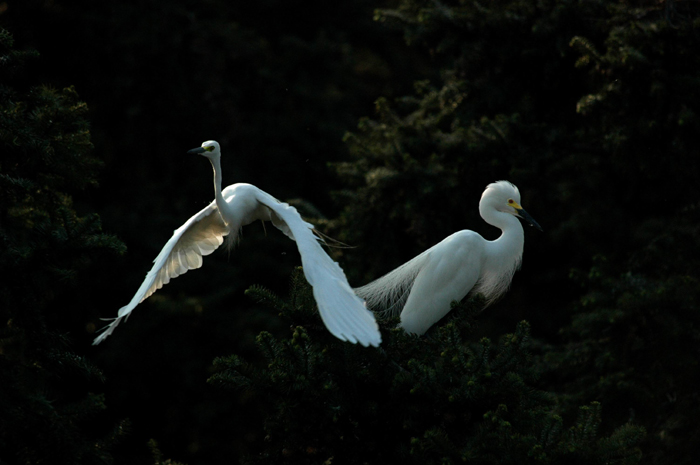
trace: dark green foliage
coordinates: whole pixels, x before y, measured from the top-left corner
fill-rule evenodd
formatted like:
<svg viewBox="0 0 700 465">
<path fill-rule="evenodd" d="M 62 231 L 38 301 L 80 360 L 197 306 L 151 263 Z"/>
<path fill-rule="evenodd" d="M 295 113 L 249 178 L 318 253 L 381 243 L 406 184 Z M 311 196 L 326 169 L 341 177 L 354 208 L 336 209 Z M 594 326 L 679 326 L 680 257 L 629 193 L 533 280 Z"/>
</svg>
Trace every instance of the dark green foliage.
<svg viewBox="0 0 700 465">
<path fill-rule="evenodd" d="M 170 459 L 164 459 L 162 453 L 158 447 L 156 440 L 151 439 L 148 444 L 154 459 L 154 465 L 185 465 L 181 463 L 174 461 Z"/>
<path fill-rule="evenodd" d="M 0 268 L 3 272 L 0 289 L 0 462 L 10 464 L 54 463 L 59 464 L 90 464 L 107 463 L 110 457 L 109 448 L 123 432 L 123 423 L 110 430 L 97 431 L 89 426 L 99 412 L 105 409 L 104 396 L 93 391 L 103 380 L 102 372 L 83 356 L 76 353 L 65 330 L 65 324 L 86 310 L 72 293 L 78 292 L 78 279 L 94 258 L 107 251 L 120 251 L 124 248 L 118 240 L 101 232 L 97 215 L 79 216 L 73 208 L 70 194 L 95 183 L 95 170 L 99 163 L 92 154 L 85 105 L 71 88 L 60 91 L 45 87 L 24 85 L 23 61 L 37 54 L 14 50 L 11 36 L 4 29 L 0 35 L 0 145 L 3 154 L 0 163 Z"/>
<path fill-rule="evenodd" d="M 376 118 L 361 120 L 356 132 L 345 137 L 354 161 L 337 165 L 338 172 L 349 188 L 341 192 L 346 208 L 340 219 L 346 242 L 359 246 L 378 259 L 362 266 L 371 278 L 383 271 L 386 263 L 397 264 L 405 260 L 397 256 L 402 250 L 422 251 L 458 229 L 482 229 L 476 208 L 480 195 L 487 183 L 507 178 L 521 187 L 526 208 L 530 204 L 536 218 L 539 210 L 562 220 L 571 215 L 546 194 L 561 192 L 570 178 L 557 179 L 555 170 L 576 147 L 575 135 L 582 118 L 574 112 L 584 78 L 574 66 L 574 56 L 568 44 L 573 34 L 593 32 L 588 18 L 596 3 L 502 1 L 483 6 L 478 2 L 465 2 L 458 5 L 425 1 L 404 1 L 397 10 L 379 12 L 380 19 L 400 21 L 412 43 L 425 43 L 441 67 L 441 76 L 438 80 L 416 82 L 414 93 L 394 100 L 378 99 Z"/>
<path fill-rule="evenodd" d="M 265 230 L 257 223 L 245 228 L 240 245 L 229 254 L 221 250 L 205 258 L 204 268 L 177 279 L 143 303 L 116 335 L 96 348 L 88 347 L 91 328 L 102 325 L 98 317 L 109 318 L 132 297 L 152 262 L 175 228 L 213 199 L 211 169 L 205 159 L 186 155 L 187 150 L 210 138 L 223 143 L 224 185 L 247 181 L 283 200 L 302 197 L 331 217 L 335 208 L 327 191 L 334 181 L 326 162 L 344 158 L 343 133 L 370 110 L 377 94 L 396 95 L 399 89 L 410 88 L 415 73 L 413 59 L 400 37 L 373 21 L 374 0 L 288 2 L 284 0 L 249 2 L 221 0 L 133 0 L 106 2 L 24 0 L 0 5 L 0 23 L 11 29 L 20 43 L 40 49 L 44 65 L 32 68 L 38 82 L 51 83 L 56 90 L 73 85 L 88 106 L 95 156 L 105 163 L 98 189 L 72 195 L 78 211 L 98 211 L 105 229 L 117 235 L 130 249 L 122 258 L 105 260 L 91 282 L 92 310 L 89 320 L 77 315 L 65 323 L 85 344 L 83 349 L 104 371 L 109 381 L 104 387 L 110 407 L 106 415 L 131 418 L 133 443 L 120 452 L 127 458 L 150 456 L 145 444 L 150 437 L 157 440 L 166 457 L 190 463 L 219 463 L 245 450 L 248 439 L 244 401 L 202 392 L 212 358 L 224 351 L 253 351 L 255 336 L 262 330 L 279 331 L 279 321 L 242 294 L 253 282 L 278 290 L 284 288 L 291 269 L 300 263 L 295 244 L 274 228 Z"/>
<path fill-rule="evenodd" d="M 599 435 L 600 407 L 598 403 L 581 408 L 577 419 L 569 427 L 555 412 L 556 397 L 533 387 L 536 372 L 529 353 L 530 331 L 528 322 L 520 322 L 512 334 L 506 334 L 495 344 L 487 339 L 473 340 L 474 315 L 482 302 L 469 302 L 454 309 L 447 323 L 434 329 L 428 337 L 413 337 L 395 326 L 395 320 L 382 321 L 384 341 L 380 350 L 340 342 L 328 334 L 315 314 L 309 287 L 298 270 L 293 277 L 290 295 L 286 300 L 259 288 L 251 290 L 255 296 L 271 304 L 292 322 L 292 338 L 277 338 L 264 331 L 256 340 L 264 359 L 264 366 L 257 366 L 236 355 L 217 359 L 214 364 L 218 371 L 209 381 L 223 387 L 250 391 L 264 406 L 266 436 L 258 455 L 249 458 L 248 463 L 414 463 L 419 464 L 476 463 L 636 463 L 640 457 L 637 445 L 644 435 L 643 429 L 630 425 L 622 426 L 608 437 Z"/>
<path fill-rule="evenodd" d="M 527 245 L 525 263 L 532 264 L 552 292 L 569 291 L 565 279 L 571 267 L 587 266 L 591 256 L 601 253 L 623 261 L 629 249 L 641 247 L 648 238 L 638 236 L 639 224 L 675 215 L 694 194 L 695 181 L 699 176 L 696 111 L 700 111 L 697 47 L 700 41 L 697 4 L 693 2 L 667 2 L 667 10 L 656 2 L 634 2 L 639 8 L 630 8 L 628 3 L 559 1 L 547 2 L 511 1 L 489 2 L 439 2 L 406 0 L 395 10 L 377 12 L 380 19 L 401 24 L 411 42 L 428 48 L 441 68 L 441 79 L 417 82 L 414 92 L 398 99 L 378 99 L 376 117 L 362 119 L 355 132 L 345 136 L 353 161 L 335 165 L 347 188 L 336 193 L 345 206 L 335 234 L 348 243 L 362 247 L 363 254 L 348 253 L 343 257 L 363 272 L 356 277 L 371 280 L 457 230 L 467 228 L 491 234 L 478 217 L 477 200 L 487 183 L 506 178 L 520 187 L 524 204 L 547 231 L 547 253 L 556 258 L 543 266 L 531 261 L 541 251 L 537 240 Z M 564 293 L 547 300 L 571 298 Z M 376 257 L 370 262 L 360 257 Z"/>
<path fill-rule="evenodd" d="M 40 49 L 43 63 L 30 69 L 37 82 L 50 83 L 55 90 L 73 86 L 88 105 L 95 156 L 105 163 L 98 190 L 71 194 L 78 212 L 99 212 L 104 228 L 117 235 L 130 249 L 123 257 L 105 259 L 76 297 L 90 302 L 92 312 L 68 317 L 64 323 L 84 345 L 82 350 L 103 369 L 109 381 L 104 387 L 109 407 L 106 416 L 132 419 L 132 436 L 115 457 L 133 461 L 133 457 L 151 457 L 145 445 L 149 437 L 157 440 L 166 457 L 190 463 L 217 463 L 238 456 L 250 440 L 245 421 L 249 409 L 244 400 L 203 391 L 211 360 L 223 351 L 254 351 L 255 336 L 262 330 L 279 331 L 279 321 L 242 294 L 253 282 L 283 290 L 291 270 L 300 263 L 295 244 L 275 229 L 264 230 L 257 223 L 245 228 L 240 245 L 229 254 L 221 250 L 205 258 L 204 268 L 177 279 L 143 303 L 116 335 L 96 348 L 89 347 L 90 331 L 128 302 L 173 230 L 213 199 L 211 169 L 205 159 L 186 155 L 187 150 L 210 138 L 223 143 L 224 185 L 247 181 L 283 200 L 302 197 L 328 216 L 335 214 L 328 188 L 336 182 L 326 162 L 344 158 L 343 134 L 362 115 L 370 112 L 376 95 L 399 95 L 410 87 L 416 73 L 414 55 L 403 47 L 402 37 L 372 20 L 375 0 L 309 1 L 302 4 L 280 0 L 249 2 L 221 0 L 133 0 L 106 2 L 23 0 L 0 5 L 0 23 L 13 31 L 18 42 Z"/>
<path fill-rule="evenodd" d="M 457 230 L 475 229 L 489 239 L 496 235 L 478 219 L 477 201 L 486 183 L 508 178 L 520 186 L 524 205 L 546 229 L 544 237 L 526 233 L 524 272 L 515 275 L 513 288 L 501 304 L 479 316 L 497 335 L 505 331 L 499 317 L 523 311 L 548 344 L 536 344 L 548 363 L 538 386 L 558 392 L 559 406 L 569 419 L 579 405 L 598 400 L 604 408 L 603 432 L 630 420 L 650 431 L 641 448 L 652 463 L 697 462 L 697 431 L 692 420 L 697 417 L 698 265 L 697 258 L 697 181 L 700 177 L 697 113 L 700 109 L 699 83 L 700 9 L 697 2 L 589 2 L 561 1 L 441 2 L 404 0 L 394 9 L 377 11 L 377 19 L 400 26 L 410 44 L 425 48 L 441 69 L 441 79 L 418 82 L 413 93 L 398 99 L 378 99 L 376 117 L 362 119 L 355 132 L 345 137 L 354 161 L 335 165 L 347 188 L 336 194 L 346 207 L 336 224 L 339 238 L 359 247 L 342 255 L 356 276 L 369 281 Z M 573 321 L 566 309 L 579 300 Z M 590 281 L 578 270 L 592 268 Z"/>
<path fill-rule="evenodd" d="M 549 385 L 560 384 L 565 401 L 572 405 L 587 399 L 600 399 L 609 421 L 616 422 L 630 420 L 646 426 L 649 432 L 642 449 L 649 463 L 695 463 L 700 456 L 698 445 L 700 430 L 696 419 L 700 413 L 698 386 L 700 382 L 700 313 L 697 305 L 700 300 L 700 284 L 696 271 L 700 265 L 700 249 L 696 240 L 700 232 L 700 209 L 695 205 L 685 210 L 670 223 L 655 229 L 655 239 L 645 247 L 636 252 L 623 273 L 600 256 L 587 276 L 580 277 L 587 290 L 576 309 L 571 324 L 561 330 L 567 344 L 546 354 L 545 358 L 550 370 L 545 377 Z"/>
<path fill-rule="evenodd" d="M 501 447 L 526 462 L 593 463 L 637 460 L 657 464 L 698 462 L 698 285 L 697 216 L 700 2 L 678 0 L 498 0 L 479 2 L 418 0 L 323 2 L 233 2 L 215 0 L 92 2 L 27 0 L 0 3 L 0 23 L 43 54 L 13 50 L 10 35 L 2 31 L 0 61 L 0 299 L 0 462 L 31 462 L 38 454 L 85 463 L 110 458 L 104 447 L 126 427 L 117 419 L 131 417 L 131 434 L 113 456 L 118 463 L 166 463 L 163 455 L 192 463 L 219 463 L 264 450 L 261 461 L 349 462 L 364 450 L 378 451 L 376 461 L 439 462 L 473 452 L 475 462 L 498 462 Z M 339 343 L 323 328 L 300 274 L 295 273 L 291 301 L 257 287 L 248 294 L 275 309 L 267 312 L 241 295 L 255 281 L 278 292 L 299 259 L 293 244 L 277 232 L 249 226 L 238 250 L 208 257 L 203 271 L 192 272 L 149 299 L 105 346 L 88 347 L 98 316 L 110 317 L 130 297 L 172 230 L 211 199 L 211 168 L 183 153 L 206 138 L 219 139 L 226 147 L 224 182 L 249 181 L 281 198 L 302 197 L 331 219 L 331 235 L 355 247 L 336 252 L 353 286 L 372 280 L 459 229 L 474 229 L 490 240 L 498 233 L 478 218 L 477 201 L 486 183 L 505 178 L 520 186 L 524 205 L 544 227 L 544 235 L 527 230 L 524 265 L 504 299 L 474 319 L 469 307 L 424 340 L 408 338 L 385 325 L 383 352 Z M 239 388 L 236 393 L 204 385 L 212 357 L 235 352 L 239 358 L 221 359 L 214 381 Z M 94 210 L 131 250 L 120 260 L 94 260 L 122 246 L 103 232 Z M 483 360 L 492 376 L 450 360 L 460 354 L 464 360 Z M 291 341 L 283 337 L 285 319 L 294 321 Z M 379 415 L 382 406 L 397 408 L 399 416 Z M 96 172 L 103 159 L 106 168 L 95 191 Z M 457 404 L 472 417 L 452 415 Z M 42 439 L 47 451 L 27 446 Z M 495 341 L 485 355 L 484 335 Z M 505 346 L 511 330 L 519 343 Z M 329 190 L 336 190 L 337 205 L 331 206 Z M 463 386 L 474 375 L 477 387 Z M 441 382 L 451 370 L 460 375 Z"/>
</svg>

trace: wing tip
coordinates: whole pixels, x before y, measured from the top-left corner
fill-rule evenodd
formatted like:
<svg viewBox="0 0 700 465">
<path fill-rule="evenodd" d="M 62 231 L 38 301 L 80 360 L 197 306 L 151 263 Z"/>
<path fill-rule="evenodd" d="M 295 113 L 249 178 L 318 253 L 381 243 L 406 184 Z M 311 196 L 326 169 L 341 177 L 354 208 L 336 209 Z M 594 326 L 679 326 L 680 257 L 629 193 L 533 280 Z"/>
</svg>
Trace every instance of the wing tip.
<svg viewBox="0 0 700 465">
<path fill-rule="evenodd" d="M 372 329 L 366 328 L 362 328 L 354 330 L 339 330 L 331 331 L 332 334 L 340 340 L 354 344 L 359 344 L 365 347 L 379 347 L 382 342 L 382 337 L 378 327 L 375 321 L 372 321 L 374 327 Z"/>
<path fill-rule="evenodd" d="M 92 345 L 95 346 L 99 344 L 105 340 L 109 335 L 111 335 L 114 330 L 118 324 L 121 318 L 116 318 L 113 322 L 106 326 L 98 330 L 103 332 L 93 340 Z"/>
<path fill-rule="evenodd" d="M 130 313 L 126 313 L 115 318 L 107 319 L 102 319 L 105 321 L 111 321 L 111 323 L 103 327 L 97 331 L 102 333 L 93 340 L 92 345 L 95 346 L 99 344 L 104 341 L 107 337 L 111 335 L 122 320 L 127 318 Z"/>
<path fill-rule="evenodd" d="M 365 347 L 379 347 L 382 342 L 381 334 L 378 333 L 376 336 L 368 340 L 364 340 L 358 341 Z"/>
<path fill-rule="evenodd" d="M 358 343 L 364 347 L 379 347 L 382 341 L 381 336 L 371 338 L 364 338 L 348 337 L 344 335 L 345 337 L 339 339 L 349 342 L 353 344 L 358 344 Z"/>
</svg>

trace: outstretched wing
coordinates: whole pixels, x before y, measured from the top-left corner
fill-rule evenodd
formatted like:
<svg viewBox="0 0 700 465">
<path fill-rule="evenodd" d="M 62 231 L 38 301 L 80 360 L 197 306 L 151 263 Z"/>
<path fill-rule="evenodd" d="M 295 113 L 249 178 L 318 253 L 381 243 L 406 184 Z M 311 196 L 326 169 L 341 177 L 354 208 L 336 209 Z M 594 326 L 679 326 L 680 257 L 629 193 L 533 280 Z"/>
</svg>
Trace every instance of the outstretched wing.
<svg viewBox="0 0 700 465">
<path fill-rule="evenodd" d="M 301 256 L 304 275 L 313 288 L 313 292 L 322 320 L 329 331 L 339 339 L 368 346 L 380 346 L 381 336 L 373 314 L 365 306 L 363 301 L 353 292 L 341 267 L 326 254 L 313 232 L 313 226 L 303 220 L 295 208 L 280 202 L 270 195 L 258 189 L 256 195 L 258 201 L 270 209 L 272 223 L 296 242 Z"/>
<path fill-rule="evenodd" d="M 98 344 L 111 334 L 122 319 L 125 319 L 136 306 L 166 284 L 172 279 L 183 274 L 189 270 L 201 267 L 203 262 L 202 257 L 210 254 L 222 244 L 225 236 L 229 233 L 219 213 L 215 202 L 213 202 L 192 217 L 182 226 L 178 228 L 154 261 L 154 265 L 150 271 L 129 304 L 119 309 L 118 315 L 103 331 L 94 341 L 93 345 Z"/>
</svg>

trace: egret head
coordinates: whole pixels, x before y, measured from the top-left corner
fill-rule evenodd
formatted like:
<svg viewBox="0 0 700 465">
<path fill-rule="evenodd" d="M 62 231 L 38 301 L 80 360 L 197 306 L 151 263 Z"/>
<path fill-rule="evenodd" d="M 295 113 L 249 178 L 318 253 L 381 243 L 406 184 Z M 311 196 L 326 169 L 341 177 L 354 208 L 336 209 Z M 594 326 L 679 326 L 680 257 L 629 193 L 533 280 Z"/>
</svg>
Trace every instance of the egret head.
<svg viewBox="0 0 700 465">
<path fill-rule="evenodd" d="M 522 219 L 532 226 L 541 231 L 543 230 L 538 223 L 526 212 L 520 204 L 520 194 L 518 188 L 508 181 L 499 181 L 494 183 L 489 184 L 482 195 L 480 203 L 480 211 L 487 209 L 494 209 L 498 211 L 514 215 Z"/>
<path fill-rule="evenodd" d="M 192 149 L 187 152 L 189 154 L 200 154 L 210 159 L 212 159 L 216 157 L 220 157 L 220 147 L 217 141 L 209 140 L 202 143 L 201 147 L 199 147 Z"/>
</svg>

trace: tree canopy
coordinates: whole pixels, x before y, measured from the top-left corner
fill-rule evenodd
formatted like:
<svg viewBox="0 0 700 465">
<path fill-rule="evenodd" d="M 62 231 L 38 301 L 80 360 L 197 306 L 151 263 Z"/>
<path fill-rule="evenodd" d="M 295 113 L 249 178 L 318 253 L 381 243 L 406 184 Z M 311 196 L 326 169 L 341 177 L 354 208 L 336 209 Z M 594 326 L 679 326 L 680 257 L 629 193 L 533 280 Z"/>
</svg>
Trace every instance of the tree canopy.
<svg viewBox="0 0 700 465">
<path fill-rule="evenodd" d="M 700 76 L 700 6 L 694 1 L 508 0 L 481 2 L 418 0 L 323 2 L 128 1 L 116 3 L 25 0 L 0 4 L 0 269 L 0 464 L 77 463 L 390 463 L 695 463 L 700 456 L 699 404 L 698 215 Z M 210 166 L 184 153 L 209 138 L 222 143 L 224 183 L 249 182 L 294 205 L 322 231 L 352 247 L 331 250 L 355 287 L 377 278 L 456 231 L 469 228 L 492 240 L 498 233 L 478 217 L 478 199 L 487 183 L 506 178 L 520 188 L 523 205 L 546 231 L 527 229 L 523 267 L 505 298 L 482 312 L 480 296 L 470 296 L 421 339 L 403 334 L 392 320 L 381 320 L 384 342 L 380 350 L 351 346 L 325 334 L 301 274 L 295 245 L 276 231 L 248 225 L 236 250 L 207 257 L 203 269 L 183 276 L 150 298 L 100 347 L 89 345 L 98 328 L 129 300 L 171 232 L 212 199 Z"/>
</svg>

